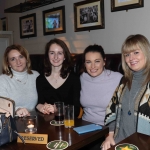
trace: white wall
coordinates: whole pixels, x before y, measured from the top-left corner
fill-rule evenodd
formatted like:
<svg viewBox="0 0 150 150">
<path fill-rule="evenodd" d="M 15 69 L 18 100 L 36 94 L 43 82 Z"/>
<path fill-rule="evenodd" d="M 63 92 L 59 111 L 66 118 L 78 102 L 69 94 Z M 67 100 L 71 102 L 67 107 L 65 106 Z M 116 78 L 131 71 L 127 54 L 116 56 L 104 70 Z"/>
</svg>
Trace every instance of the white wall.
<svg viewBox="0 0 150 150">
<path fill-rule="evenodd" d="M 111 12 L 111 5 L 110 0 L 104 0 L 105 12 L 105 29 L 93 30 L 90 31 L 74 32 L 74 16 L 73 3 L 78 2 L 83 0 L 64 0 L 53 4 L 49 5 L 35 9 L 22 13 L 16 14 L 18 13 L 7 13 L 8 20 L 9 26 L 9 30 L 14 31 L 14 43 L 18 43 L 22 45 L 27 48 L 29 52 L 33 54 L 38 53 L 44 53 L 44 48 L 46 43 L 51 39 L 56 37 L 61 39 L 65 41 L 69 47 L 71 52 L 81 53 L 89 44 L 97 44 L 102 45 L 106 53 L 120 53 L 121 46 L 126 37 L 131 34 L 142 34 L 146 36 L 150 41 L 150 0 L 144 0 L 144 7 L 135 9 L 131 9 L 126 12 L 126 11 Z M 66 33 L 62 34 L 51 35 L 43 36 L 42 11 L 56 7 L 61 6 L 65 4 L 66 18 Z M 36 13 L 37 21 L 37 37 L 28 38 L 24 39 L 20 39 L 19 28 L 19 17 L 24 16 L 32 13 Z M 25 1 L 23 0 L 5 0 L 5 8 L 8 8 Z"/>
</svg>

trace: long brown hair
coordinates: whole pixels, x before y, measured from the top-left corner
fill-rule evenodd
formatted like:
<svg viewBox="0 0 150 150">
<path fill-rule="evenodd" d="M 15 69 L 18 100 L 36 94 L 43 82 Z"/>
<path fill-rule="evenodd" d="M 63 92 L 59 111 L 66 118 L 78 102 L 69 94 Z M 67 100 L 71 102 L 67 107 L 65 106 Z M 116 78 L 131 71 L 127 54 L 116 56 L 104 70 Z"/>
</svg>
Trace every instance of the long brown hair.
<svg viewBox="0 0 150 150">
<path fill-rule="evenodd" d="M 66 78 L 71 69 L 70 70 L 71 64 L 71 55 L 69 50 L 67 46 L 62 40 L 54 38 L 55 39 L 50 40 L 46 45 L 45 50 L 45 55 L 44 62 L 45 70 L 45 74 L 46 76 L 50 76 L 51 75 L 52 67 L 51 63 L 50 62 L 48 52 L 49 54 L 49 50 L 52 44 L 56 44 L 60 46 L 63 50 L 63 52 L 65 60 L 63 62 L 62 67 L 60 71 L 60 76 L 64 79 Z"/>
</svg>

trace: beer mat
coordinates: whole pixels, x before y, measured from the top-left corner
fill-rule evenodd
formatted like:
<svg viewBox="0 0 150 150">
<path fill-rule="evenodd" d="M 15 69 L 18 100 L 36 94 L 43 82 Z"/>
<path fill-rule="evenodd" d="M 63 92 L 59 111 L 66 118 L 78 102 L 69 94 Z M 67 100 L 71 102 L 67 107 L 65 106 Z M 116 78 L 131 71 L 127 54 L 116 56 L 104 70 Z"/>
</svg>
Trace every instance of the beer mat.
<svg viewBox="0 0 150 150">
<path fill-rule="evenodd" d="M 53 121 L 50 121 L 50 124 L 54 126 L 60 126 L 65 124 L 62 122 L 58 124 L 55 120 L 51 120 Z"/>
<path fill-rule="evenodd" d="M 46 146 L 48 149 L 53 150 L 62 150 L 67 148 L 68 146 L 68 142 L 61 140 L 56 140 L 49 142 Z"/>
<path fill-rule="evenodd" d="M 122 143 L 124 144 L 120 144 L 115 147 L 115 150 L 139 150 L 138 147 L 135 146 L 135 145 L 127 143 Z"/>
</svg>

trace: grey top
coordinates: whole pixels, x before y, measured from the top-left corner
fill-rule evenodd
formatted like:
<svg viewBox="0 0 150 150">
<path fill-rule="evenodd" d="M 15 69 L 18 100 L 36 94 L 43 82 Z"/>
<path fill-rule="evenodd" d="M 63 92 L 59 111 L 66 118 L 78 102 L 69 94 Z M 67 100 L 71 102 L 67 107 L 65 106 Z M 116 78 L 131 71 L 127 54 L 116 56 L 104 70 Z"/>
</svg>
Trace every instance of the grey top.
<svg viewBox="0 0 150 150">
<path fill-rule="evenodd" d="M 39 74 L 37 71 L 33 71 L 32 69 L 33 74 L 28 74 L 27 71 L 21 72 L 17 72 L 13 70 L 12 69 L 13 75 L 12 79 L 10 76 L 4 74 L 0 75 L 0 96 L 9 98 L 15 101 L 15 110 L 17 110 L 19 108 L 25 108 L 29 111 L 30 111 L 34 110 L 37 103 L 37 98 L 36 83 L 36 79 Z"/>
<path fill-rule="evenodd" d="M 136 98 L 138 95 L 138 94 L 142 87 L 143 75 L 143 71 L 139 71 L 137 72 L 133 72 L 133 78 L 131 88 L 130 90 L 127 88 L 124 94 L 124 96 L 122 100 L 122 109 L 121 113 L 120 128 L 117 135 L 115 139 L 116 144 L 117 143 L 124 139 L 126 137 L 127 137 L 136 132 L 136 129 L 137 117 L 135 117 L 134 112 L 134 107 Z M 113 123 L 109 124 L 110 130 L 111 132 L 114 128 L 115 124 L 115 122 L 111 122 Z M 129 115 L 129 110 L 131 113 L 131 115 Z"/>
</svg>

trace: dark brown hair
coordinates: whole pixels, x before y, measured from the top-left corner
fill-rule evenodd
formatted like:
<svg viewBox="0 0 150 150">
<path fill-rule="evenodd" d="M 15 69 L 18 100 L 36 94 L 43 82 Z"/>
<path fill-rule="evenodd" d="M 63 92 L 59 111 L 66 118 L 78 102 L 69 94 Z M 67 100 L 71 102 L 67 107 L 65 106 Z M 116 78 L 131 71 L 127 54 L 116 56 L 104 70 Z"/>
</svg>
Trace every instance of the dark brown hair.
<svg viewBox="0 0 150 150">
<path fill-rule="evenodd" d="M 50 40 L 46 45 L 45 50 L 44 67 L 45 65 L 44 71 L 45 69 L 45 74 L 46 76 L 50 76 L 51 75 L 52 67 L 50 62 L 48 52 L 49 54 L 49 50 L 52 44 L 56 44 L 60 46 L 63 50 L 63 52 L 65 60 L 63 62 L 62 67 L 60 71 L 60 76 L 64 79 L 65 79 L 70 71 L 71 63 L 71 55 L 67 46 L 62 40 L 54 38 L 55 39 Z"/>
<path fill-rule="evenodd" d="M 103 49 L 102 46 L 94 44 L 95 45 L 90 45 L 84 50 L 83 55 L 83 64 L 85 63 L 85 55 L 90 52 L 96 52 L 100 53 L 100 54 L 102 57 L 104 61 L 106 61 L 106 57 Z M 83 66 L 84 70 L 84 72 L 86 72 L 86 68 Z"/>
</svg>

